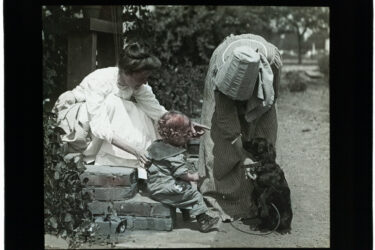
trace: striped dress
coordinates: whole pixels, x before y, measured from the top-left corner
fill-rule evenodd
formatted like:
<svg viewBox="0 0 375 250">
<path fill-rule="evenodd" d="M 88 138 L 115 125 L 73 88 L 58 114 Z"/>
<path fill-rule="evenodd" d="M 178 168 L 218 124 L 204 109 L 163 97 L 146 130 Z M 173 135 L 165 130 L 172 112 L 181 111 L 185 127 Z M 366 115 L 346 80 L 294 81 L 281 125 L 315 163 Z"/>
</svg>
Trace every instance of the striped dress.
<svg viewBox="0 0 375 250">
<path fill-rule="evenodd" d="M 255 137 L 263 137 L 275 145 L 277 136 L 277 108 L 275 102 L 271 109 L 250 123 L 246 122 L 242 111 L 244 103 L 230 99 L 225 95 L 214 89 L 215 84 L 213 80 L 216 73 L 223 63 L 222 57 L 224 52 L 238 40 L 243 39 L 250 39 L 252 42 L 248 45 L 255 49 L 259 49 L 259 52 L 266 56 L 271 66 L 274 76 L 273 84 L 275 93 L 275 101 L 278 95 L 278 88 L 282 64 L 280 54 L 277 48 L 259 36 L 251 34 L 244 34 L 236 36 L 228 36 L 215 50 L 211 58 L 205 81 L 204 96 L 201 119 L 201 123 L 211 127 L 211 131 L 206 132 L 201 139 L 198 166 L 198 171 L 201 178 L 199 185 L 199 190 L 205 196 L 206 201 L 219 211 L 223 220 L 232 219 L 240 217 L 253 217 L 256 213 L 256 208 L 251 198 L 253 187 L 251 181 L 246 179 L 244 171 L 240 166 L 246 156 L 244 152 L 238 152 L 231 143 L 241 132 L 243 136 L 242 140 L 247 141 Z"/>
</svg>

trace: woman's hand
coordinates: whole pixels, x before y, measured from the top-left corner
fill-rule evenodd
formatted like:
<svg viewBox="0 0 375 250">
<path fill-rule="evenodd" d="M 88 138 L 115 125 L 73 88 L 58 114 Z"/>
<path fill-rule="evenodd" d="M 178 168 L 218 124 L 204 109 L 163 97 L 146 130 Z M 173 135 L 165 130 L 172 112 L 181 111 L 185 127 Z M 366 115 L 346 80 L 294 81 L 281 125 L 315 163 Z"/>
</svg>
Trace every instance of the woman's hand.
<svg viewBox="0 0 375 250">
<path fill-rule="evenodd" d="M 210 128 L 204 125 L 198 123 L 192 122 L 191 121 L 191 125 L 192 137 L 195 138 L 202 136 L 205 132 L 205 130 L 209 130 Z"/>
<path fill-rule="evenodd" d="M 129 143 L 126 143 L 124 139 L 120 138 L 118 135 L 114 135 L 112 140 L 112 144 L 117 147 L 133 155 L 137 158 L 140 163 L 141 167 L 145 168 L 146 167 L 151 163 L 150 158 L 149 160 L 147 156 L 147 152 L 145 149 L 141 149 L 128 144 Z"/>
<path fill-rule="evenodd" d="M 255 162 L 249 158 L 247 156 L 243 162 L 244 167 L 245 166 L 255 164 L 253 163 L 257 163 Z"/>
<path fill-rule="evenodd" d="M 145 150 L 139 149 L 135 149 L 134 152 L 134 154 L 138 160 L 141 164 L 141 167 L 145 168 L 146 167 L 151 163 L 150 159 L 147 156 L 147 151 Z"/>
<path fill-rule="evenodd" d="M 246 178 L 250 178 L 250 179 L 254 180 L 258 177 L 257 176 L 254 172 L 252 172 L 251 168 L 255 167 L 256 164 L 259 164 L 259 162 L 254 162 L 253 160 L 248 157 L 247 156 L 243 162 L 243 164 L 245 168 L 245 172 Z"/>
</svg>

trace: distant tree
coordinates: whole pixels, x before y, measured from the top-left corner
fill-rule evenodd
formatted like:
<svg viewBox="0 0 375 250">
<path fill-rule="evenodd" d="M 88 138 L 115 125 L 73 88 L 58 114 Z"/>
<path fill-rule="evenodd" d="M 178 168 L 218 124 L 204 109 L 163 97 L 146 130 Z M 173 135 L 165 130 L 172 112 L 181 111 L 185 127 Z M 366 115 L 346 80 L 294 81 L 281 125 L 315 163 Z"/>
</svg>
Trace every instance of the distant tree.
<svg viewBox="0 0 375 250">
<path fill-rule="evenodd" d="M 310 36 L 307 38 L 306 43 L 308 43 L 309 48 L 314 43 L 316 47 L 316 49 L 324 49 L 325 47 L 325 40 L 330 37 L 328 32 L 323 30 L 324 31 L 319 31 L 315 32 Z"/>
<path fill-rule="evenodd" d="M 301 64 L 302 62 L 302 45 L 304 41 L 304 36 L 307 30 L 309 29 L 313 31 L 320 31 L 324 30 L 329 32 L 329 9 L 326 7 L 274 7 L 274 11 L 276 19 L 276 26 L 279 33 L 294 33 L 297 35 L 298 47 L 298 63 Z"/>
<path fill-rule="evenodd" d="M 272 36 L 274 31 L 271 22 L 275 17 L 272 7 L 266 6 L 219 6 L 216 11 L 216 16 L 219 17 L 216 21 L 216 28 L 215 32 L 225 34 L 225 35 L 229 33 L 238 34 L 250 33 L 260 35 L 269 40 Z"/>
</svg>

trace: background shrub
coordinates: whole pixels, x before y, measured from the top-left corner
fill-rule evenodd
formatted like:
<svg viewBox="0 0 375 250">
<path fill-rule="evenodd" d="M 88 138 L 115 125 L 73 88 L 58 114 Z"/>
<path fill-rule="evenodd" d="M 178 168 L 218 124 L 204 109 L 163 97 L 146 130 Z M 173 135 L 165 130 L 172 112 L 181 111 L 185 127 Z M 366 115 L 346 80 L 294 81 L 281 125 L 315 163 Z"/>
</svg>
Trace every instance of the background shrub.
<svg viewBox="0 0 375 250">
<path fill-rule="evenodd" d="M 287 86 L 290 92 L 301 92 L 306 90 L 307 86 L 307 84 L 310 80 L 311 79 L 307 76 L 306 76 L 304 71 L 290 71 L 285 74 L 285 79 L 288 83 L 287 82 Z"/>
<path fill-rule="evenodd" d="M 192 117 L 200 117 L 204 82 L 210 58 L 214 50 L 226 36 L 231 34 L 254 33 L 261 34 L 267 38 L 272 34 L 268 20 L 256 11 L 263 11 L 265 7 L 247 6 L 230 6 L 223 8 L 219 6 L 156 6 L 155 10 L 151 12 L 146 6 L 125 6 L 124 20 L 126 29 L 124 35 L 124 39 L 127 43 L 138 42 L 146 47 L 162 61 L 162 69 L 153 76 L 149 82 L 161 104 L 168 109 L 177 109 Z"/>
</svg>

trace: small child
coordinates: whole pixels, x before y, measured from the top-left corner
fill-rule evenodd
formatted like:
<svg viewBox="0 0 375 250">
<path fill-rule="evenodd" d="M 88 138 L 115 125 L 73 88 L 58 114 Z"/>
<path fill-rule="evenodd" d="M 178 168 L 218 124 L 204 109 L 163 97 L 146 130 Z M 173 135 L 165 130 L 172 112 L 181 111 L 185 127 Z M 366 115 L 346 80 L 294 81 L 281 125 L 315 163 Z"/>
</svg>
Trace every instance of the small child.
<svg viewBox="0 0 375 250">
<path fill-rule="evenodd" d="M 196 217 L 201 232 L 207 232 L 218 223 L 219 218 L 214 218 L 206 214 L 208 210 L 204 202 L 202 195 L 195 186 L 191 185 L 190 181 L 198 182 L 199 178 L 198 173 L 190 174 L 186 166 L 186 162 L 184 157 L 185 147 L 188 141 L 192 136 L 190 119 L 185 115 L 176 111 L 170 111 L 163 115 L 158 122 L 158 129 L 162 139 L 154 141 L 147 150 L 152 164 L 147 168 L 148 176 L 147 186 L 150 197 L 162 203 L 181 210 L 185 219 L 188 212 L 192 216 Z"/>
</svg>

